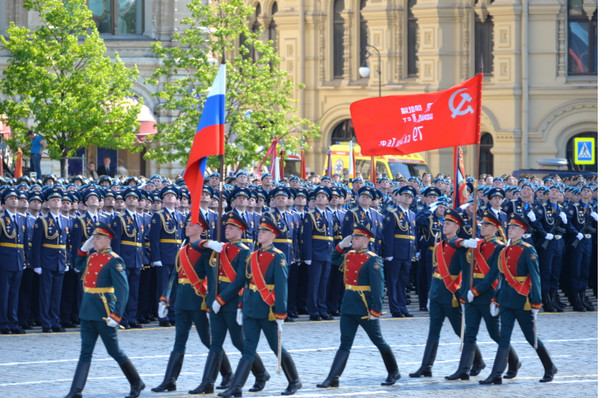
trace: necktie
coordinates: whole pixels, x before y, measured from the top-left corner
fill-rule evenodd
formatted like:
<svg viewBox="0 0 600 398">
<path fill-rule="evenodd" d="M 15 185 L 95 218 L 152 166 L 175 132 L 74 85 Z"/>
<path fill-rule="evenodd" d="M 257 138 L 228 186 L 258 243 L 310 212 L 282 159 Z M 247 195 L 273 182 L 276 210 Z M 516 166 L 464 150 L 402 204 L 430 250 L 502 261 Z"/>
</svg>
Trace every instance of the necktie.
<svg viewBox="0 0 600 398">
<path fill-rule="evenodd" d="M 97 216 L 95 215 L 92 216 L 93 224 L 95 225 L 97 222 Z"/>
<path fill-rule="evenodd" d="M 18 227 L 17 218 L 17 216 L 16 215 L 12 215 L 14 225 L 16 226 L 14 227 Z"/>
</svg>

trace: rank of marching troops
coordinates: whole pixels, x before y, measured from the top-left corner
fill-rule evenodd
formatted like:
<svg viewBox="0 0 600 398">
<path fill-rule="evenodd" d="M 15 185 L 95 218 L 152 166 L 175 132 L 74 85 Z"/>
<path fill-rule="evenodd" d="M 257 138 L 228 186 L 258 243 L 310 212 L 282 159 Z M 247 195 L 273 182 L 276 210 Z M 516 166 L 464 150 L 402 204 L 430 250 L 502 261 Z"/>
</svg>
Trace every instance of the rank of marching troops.
<svg viewBox="0 0 600 398">
<path fill-rule="evenodd" d="M 254 277 L 234 283 L 235 277 L 252 275 L 251 269 L 235 266 L 235 273 L 211 274 L 209 256 L 222 250 L 218 242 L 228 242 L 236 256 L 261 250 L 259 235 L 285 263 L 285 277 L 271 285 L 285 285 L 286 306 L 272 302 L 269 316 L 278 321 L 276 330 L 259 322 L 254 329 L 264 332 L 270 344 L 275 340 L 280 321 L 292 322 L 302 314 L 315 321 L 353 314 L 343 303 L 359 281 L 349 279 L 349 264 L 355 255 L 341 261 L 343 250 L 363 251 L 376 260 L 371 264 L 382 277 L 381 285 L 371 276 L 365 282 L 366 316 L 378 319 L 382 314 L 377 295 L 387 295 L 391 317 L 413 317 L 407 306 L 414 300 L 420 311 L 430 311 L 430 329 L 421 367 L 411 377 L 431 376 L 442 322 L 448 316 L 456 333 L 465 339 L 458 371 L 446 378 L 463 380 L 478 374 L 486 367 L 476 343 L 480 320 L 500 347 L 488 383 L 500 383 L 505 364 L 509 364 L 505 378 L 515 377 L 521 364 L 509 341 L 515 318 L 545 365 L 544 381 L 551 381 L 556 370 L 535 329 L 537 311 L 564 311 L 566 304 L 558 293 L 563 292 L 574 311 L 596 311 L 585 291 L 594 285 L 597 273 L 597 184 L 580 180 L 567 185 L 548 178 L 544 181 L 492 178 L 481 183 L 469 202 L 455 207 L 451 199 L 451 182 L 439 176 L 426 187 L 417 176 L 394 182 L 383 176 L 376 185 L 358 178 L 346 185 L 325 177 L 313 185 L 294 176 L 278 185 L 267 172 L 250 185 L 248 173 L 241 171 L 229 180 L 219 198 L 219 173 L 207 177 L 201 202 L 201 231 L 192 239 L 186 229 L 189 219 L 189 193 L 182 181 L 171 182 L 157 175 L 143 182 L 133 176 L 119 183 L 106 176 L 93 183 L 79 176 L 68 182 L 49 176 L 38 183 L 25 178 L 1 186 L 0 249 L 5 259 L 0 268 L 0 333 L 18 334 L 38 324 L 46 334 L 60 332 L 79 323 L 80 304 L 84 293 L 80 270 L 74 266 L 80 248 L 92 235 L 97 222 L 109 225 L 114 233 L 110 247 L 123 261 L 129 296 L 118 323 L 125 328 L 139 328 L 152 320 L 167 328 L 180 322 L 177 337 L 160 391 L 173 389 L 181 367 L 189 326 L 194 323 L 202 341 L 211 351 L 202 382 L 194 393 L 211 392 L 219 370 L 225 395 L 237 395 L 251 369 L 256 379 L 253 389 L 260 392 L 269 376 L 257 354 L 246 350 L 240 332 L 226 316 L 222 322 L 216 315 L 233 313 L 234 307 L 220 289 L 257 289 L 261 282 Z M 218 337 L 228 330 L 249 363 L 240 363 L 236 372 L 222 353 Z M 208 251 L 196 281 L 182 265 L 182 249 L 189 246 L 190 253 Z M 190 285 L 202 312 L 212 309 L 210 326 L 189 311 L 180 285 Z M 286 393 L 294 393 L 301 385 L 290 355 L 285 351 L 279 357 L 290 384 Z M 337 384 L 351 345 L 341 345 L 325 386 Z M 388 372 L 387 384 L 393 384 L 399 376 L 393 355 L 382 338 L 378 344 Z M 354 250 L 345 238 L 354 235 L 366 240 L 366 246 Z M 221 236 L 217 236 L 218 202 L 223 199 Z M 240 228 L 239 239 L 228 238 L 227 228 Z M 234 318 L 238 327 L 248 315 L 245 310 Z M 463 312 L 467 322 L 461 334 L 460 321 Z M 272 241 L 263 237 L 265 229 L 273 234 Z M 218 282 L 218 295 L 209 287 Z M 467 186 L 472 190 L 474 181 L 467 179 Z M 418 294 L 409 297 L 410 288 Z"/>
</svg>

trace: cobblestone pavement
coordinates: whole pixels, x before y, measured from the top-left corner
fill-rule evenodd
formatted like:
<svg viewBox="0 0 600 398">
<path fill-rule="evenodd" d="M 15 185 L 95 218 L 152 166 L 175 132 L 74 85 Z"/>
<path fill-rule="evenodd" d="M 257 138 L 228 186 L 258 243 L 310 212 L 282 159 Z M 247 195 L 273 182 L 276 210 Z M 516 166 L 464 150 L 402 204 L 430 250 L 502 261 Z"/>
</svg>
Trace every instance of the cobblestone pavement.
<svg viewBox="0 0 600 398">
<path fill-rule="evenodd" d="M 477 397 L 482 396 L 519 397 L 549 397 L 598 396 L 598 313 L 580 313 L 540 314 L 538 321 L 539 336 L 545 343 L 558 369 L 558 373 L 552 383 L 538 383 L 544 370 L 534 350 L 525 341 L 517 324 L 513 333 L 513 343 L 523 364 L 518 377 L 499 386 L 480 386 L 477 381 L 488 377 L 497 347 L 486 333 L 483 324 L 478 341 L 488 367 L 477 377 L 472 377 L 470 381 L 445 381 L 444 376 L 455 372 L 459 358 L 459 339 L 452 333 L 448 321 L 444 326 L 432 378 L 410 379 L 407 374 L 420 367 L 428 326 L 427 313 L 414 310 L 415 317 L 399 319 L 385 315 L 381 322 L 383 336 L 395 351 L 402 377 L 395 386 L 387 387 L 379 386 L 387 374 L 379 354 L 363 331 L 359 331 L 345 371 L 340 380 L 340 389 L 319 389 L 314 386 L 326 377 L 339 342 L 339 324 L 337 320 L 312 322 L 302 315 L 299 321 L 284 324 L 284 346 L 292 353 L 304 386 L 295 396 L 302 397 L 370 397 L 375 395 L 386 397 Z M 77 328 L 61 334 L 42 334 L 37 327 L 26 335 L 0 335 L 0 398 L 15 397 L 62 397 L 68 392 L 79 354 L 80 338 Z M 207 351 L 192 329 L 182 372 L 177 383 L 178 391 L 169 393 L 153 393 L 149 390 L 161 382 L 174 339 L 175 328 L 162 328 L 150 323 L 143 329 L 119 331 L 119 341 L 122 348 L 137 367 L 147 386 L 141 397 L 188 397 L 187 391 L 196 387 L 200 382 Z M 127 395 L 129 386 L 118 366 L 107 354 L 102 344 L 98 341 L 84 396 L 89 397 L 118 397 Z M 262 393 L 246 393 L 253 382 L 253 376 L 246 383 L 244 397 L 278 397 L 287 384 L 285 375 L 276 373 L 276 359 L 269 349 L 263 336 L 258 348 L 272 377 Z M 228 340 L 225 346 L 234 369 L 240 356 Z"/>
</svg>

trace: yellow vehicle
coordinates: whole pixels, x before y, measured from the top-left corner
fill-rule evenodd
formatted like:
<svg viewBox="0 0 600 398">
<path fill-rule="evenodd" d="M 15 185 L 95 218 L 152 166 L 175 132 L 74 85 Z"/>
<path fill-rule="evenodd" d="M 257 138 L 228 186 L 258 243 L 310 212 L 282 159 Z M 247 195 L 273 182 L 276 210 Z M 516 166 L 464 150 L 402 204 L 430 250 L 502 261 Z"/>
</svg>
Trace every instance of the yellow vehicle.
<svg viewBox="0 0 600 398">
<path fill-rule="evenodd" d="M 430 173 L 429 167 L 423 158 L 419 153 L 407 155 L 397 155 L 375 156 L 377 174 L 384 175 L 393 180 L 399 173 L 407 179 L 412 176 L 420 176 L 426 172 Z M 349 143 L 330 145 L 332 170 L 332 174 L 347 175 L 349 167 Z M 370 177 L 371 161 L 371 157 L 362 155 L 360 145 L 354 144 L 353 147 L 356 168 L 355 174 L 360 173 L 366 179 Z M 328 160 L 326 156 L 324 163 L 324 176 L 327 172 L 327 168 Z"/>
</svg>

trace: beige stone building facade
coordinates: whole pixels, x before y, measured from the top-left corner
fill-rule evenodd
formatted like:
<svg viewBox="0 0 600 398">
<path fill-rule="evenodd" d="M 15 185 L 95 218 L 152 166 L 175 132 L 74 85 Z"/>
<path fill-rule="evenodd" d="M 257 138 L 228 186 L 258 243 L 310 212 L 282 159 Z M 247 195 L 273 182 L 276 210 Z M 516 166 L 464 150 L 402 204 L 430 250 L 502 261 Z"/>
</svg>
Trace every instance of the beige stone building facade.
<svg viewBox="0 0 600 398">
<path fill-rule="evenodd" d="M 322 137 L 311 142 L 307 155 L 307 166 L 314 171 L 320 170 L 329 145 L 352 138 L 349 106 L 355 100 L 380 95 L 418 94 L 446 89 L 484 70 L 484 78 L 481 125 L 482 137 L 480 171 L 499 175 L 520 168 L 537 168 L 537 160 L 552 157 L 573 157 L 573 137 L 597 137 L 598 104 L 597 79 L 597 0 L 251 0 L 257 15 L 250 25 L 263 27 L 265 39 L 274 39 L 283 65 L 295 82 L 306 86 L 294 94 L 300 116 L 320 122 Z M 148 45 L 155 40 L 168 40 L 186 13 L 185 0 L 88 0 L 95 15 L 103 15 L 108 9 L 107 22 L 99 26 L 110 52 L 118 51 L 125 63 L 138 66 L 141 75 L 135 91 L 159 121 L 165 117 L 155 112 L 158 103 L 144 82 L 158 64 Z M 159 165 L 142 159 L 140 155 L 119 151 L 118 161 L 132 173 L 173 175 L 182 170 L 182 165 Z M 9 21 L 32 27 L 37 19 L 22 9 L 22 0 L 0 0 L 0 8 L 8 11 L 0 23 L 0 31 L 4 31 Z M 433 172 L 451 170 L 452 149 L 445 149 L 423 153 Z M 466 147 L 465 152 L 467 172 L 472 174 L 475 164 L 474 147 Z M 359 72 L 360 66 L 369 66 L 370 75 L 363 78 Z M 88 147 L 89 159 L 95 159 L 100 152 Z M 0 69 L 5 60 L 6 54 L 0 53 Z"/>
</svg>

